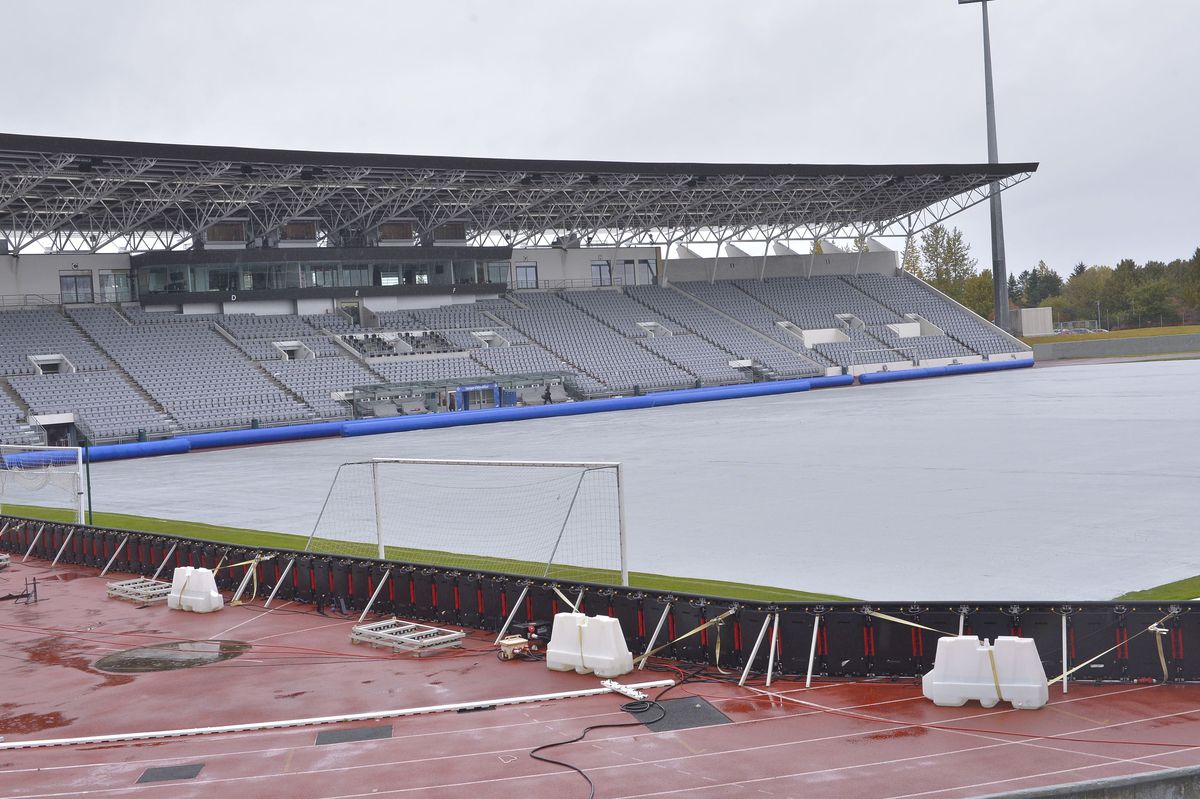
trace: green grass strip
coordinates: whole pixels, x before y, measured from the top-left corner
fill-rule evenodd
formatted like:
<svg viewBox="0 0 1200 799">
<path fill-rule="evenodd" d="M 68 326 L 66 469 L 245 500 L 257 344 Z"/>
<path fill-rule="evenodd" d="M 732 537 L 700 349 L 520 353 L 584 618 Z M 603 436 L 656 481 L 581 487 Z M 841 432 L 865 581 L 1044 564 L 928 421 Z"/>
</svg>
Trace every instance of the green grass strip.
<svg viewBox="0 0 1200 799">
<path fill-rule="evenodd" d="M 1021 337 L 1021 340 L 1030 345 L 1039 344 L 1061 343 L 1065 342 L 1150 337 L 1168 335 L 1180 335 L 1200 333 L 1200 325 L 1182 325 L 1174 326 L 1143 328 L 1111 331 L 1104 333 L 1076 334 L 1069 334 L 1033 337 Z"/>
<path fill-rule="evenodd" d="M 1115 598 L 1119 600 L 1165 600 L 1186 601 L 1200 597 L 1200 576 L 1196 576 L 1137 591 L 1129 592 Z"/>
<path fill-rule="evenodd" d="M 307 541 L 306 536 L 126 514 L 95 512 L 92 517 L 94 526 L 143 532 L 175 535 L 241 546 L 303 550 Z M 630 587 L 758 601 L 849 601 L 851 598 L 768 586 L 630 571 Z M 387 547 L 386 552 L 389 559 L 416 564 L 541 576 L 546 564 L 502 558 L 492 558 L 437 551 L 396 547 Z M 619 573 L 612 570 L 589 569 L 566 565 L 552 567 L 551 578 L 619 585 Z M 21 505 L 0 504 L 0 513 L 17 516 L 69 523 L 75 520 L 74 512 L 68 509 Z M 320 554 L 339 554 L 371 557 L 376 554 L 370 545 L 315 539 L 313 550 Z"/>
</svg>

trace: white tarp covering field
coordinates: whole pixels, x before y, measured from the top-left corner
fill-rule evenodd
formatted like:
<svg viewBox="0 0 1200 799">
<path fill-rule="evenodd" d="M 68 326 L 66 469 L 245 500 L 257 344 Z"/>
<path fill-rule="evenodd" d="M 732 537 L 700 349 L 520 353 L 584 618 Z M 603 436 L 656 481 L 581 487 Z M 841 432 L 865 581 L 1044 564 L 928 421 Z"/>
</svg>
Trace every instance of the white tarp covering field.
<svg viewBox="0 0 1200 799">
<path fill-rule="evenodd" d="M 623 461 L 625 465 L 630 567 L 635 570 L 774 585 L 879 600 L 982 600 L 1101 599 L 1200 573 L 1200 360 L 1045 368 L 563 418 L 263 446 L 98 464 L 92 474 L 95 509 L 295 533 L 309 533 L 338 463 L 374 457 L 406 457 Z"/>
</svg>

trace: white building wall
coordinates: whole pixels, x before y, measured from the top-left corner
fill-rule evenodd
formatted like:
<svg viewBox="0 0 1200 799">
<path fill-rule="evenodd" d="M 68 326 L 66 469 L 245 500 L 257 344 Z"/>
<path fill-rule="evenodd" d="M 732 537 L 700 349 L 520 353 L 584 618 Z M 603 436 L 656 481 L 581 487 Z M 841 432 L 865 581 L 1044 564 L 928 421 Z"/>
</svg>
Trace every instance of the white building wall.
<svg viewBox="0 0 1200 799">
<path fill-rule="evenodd" d="M 68 253 L 64 254 L 29 254 L 18 256 L 0 256 L 0 296 L 11 297 L 21 295 L 57 296 L 60 292 L 59 273 L 69 271 L 80 273 L 91 273 L 94 294 L 99 294 L 101 272 L 130 271 L 130 260 L 128 254 L 116 253 L 87 254 Z"/>
<path fill-rule="evenodd" d="M 666 262 L 663 272 L 667 282 L 749 279 L 780 277 L 798 277 L 863 273 L 893 274 L 899 266 L 898 252 L 890 251 L 861 253 L 826 253 L 814 255 L 779 255 L 763 256 L 672 259 Z"/>
<path fill-rule="evenodd" d="M 295 312 L 299 315 L 311 315 L 327 313 L 333 310 L 335 301 L 331 298 L 318 298 L 316 299 L 297 299 L 295 302 Z"/>
<path fill-rule="evenodd" d="M 1039 336 L 1054 335 L 1054 326 L 1051 307 L 1040 307 L 1038 308 L 1027 308 L 1021 309 L 1015 320 L 1018 334 L 1026 336 Z"/>
<path fill-rule="evenodd" d="M 592 286 L 591 265 L 593 261 L 607 261 L 615 267 L 618 262 L 626 260 L 651 260 L 657 263 L 661 275 L 661 256 L 659 248 L 653 247 L 610 248 L 514 248 L 511 264 L 537 263 L 539 286 L 543 288 L 583 288 Z M 636 277 L 638 284 L 650 283 L 649 277 L 639 270 Z M 510 284 L 515 286 L 515 272 L 510 278 Z M 614 273 L 614 284 L 621 284 Z"/>
</svg>

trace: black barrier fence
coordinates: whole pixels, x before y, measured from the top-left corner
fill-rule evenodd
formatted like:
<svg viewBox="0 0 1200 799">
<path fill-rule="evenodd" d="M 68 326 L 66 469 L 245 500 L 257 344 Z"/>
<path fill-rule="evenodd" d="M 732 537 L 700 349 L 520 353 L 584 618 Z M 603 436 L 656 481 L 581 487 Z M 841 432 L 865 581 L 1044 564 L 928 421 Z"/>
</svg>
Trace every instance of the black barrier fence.
<svg viewBox="0 0 1200 799">
<path fill-rule="evenodd" d="M 1087 663 L 1070 677 L 1074 681 L 1200 681 L 1200 602 L 764 602 L 481 572 L 362 558 L 324 556 L 290 550 L 245 547 L 182 537 L 0 516 L 0 550 L 50 561 L 103 568 L 111 562 L 110 572 L 150 576 L 161 568 L 165 580 L 177 566 L 216 568 L 219 588 L 234 591 L 251 568 L 259 599 L 276 590 L 276 598 L 361 613 L 387 576 L 370 610 L 417 620 L 497 632 L 511 613 L 517 631 L 532 622 L 548 622 L 567 606 L 559 594 L 573 601 L 582 593 L 581 611 L 617 618 L 634 655 L 670 643 L 658 654 L 681 661 L 741 669 L 762 635 L 752 670 L 764 672 L 775 640 L 774 667 L 779 675 L 806 675 L 810 657 L 815 678 L 915 678 L 931 669 L 939 635 L 963 632 L 988 638 L 1017 635 L 1034 638 L 1048 676 Z M 705 625 L 728 611 L 733 611 L 717 624 Z"/>
</svg>

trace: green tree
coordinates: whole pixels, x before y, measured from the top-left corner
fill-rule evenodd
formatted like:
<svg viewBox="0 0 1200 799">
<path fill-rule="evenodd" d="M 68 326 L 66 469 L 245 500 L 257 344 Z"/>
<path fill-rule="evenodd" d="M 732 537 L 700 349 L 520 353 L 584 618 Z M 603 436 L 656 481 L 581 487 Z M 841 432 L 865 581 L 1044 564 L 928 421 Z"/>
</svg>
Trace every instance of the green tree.
<svg viewBox="0 0 1200 799">
<path fill-rule="evenodd" d="M 1113 271 L 1111 267 L 1101 266 L 1088 267 L 1084 272 L 1072 276 L 1067 282 L 1062 295 L 1065 301 L 1063 321 L 1093 319 L 1097 317 L 1097 302 L 1103 302 L 1107 292 L 1107 284 L 1111 280 Z"/>
<path fill-rule="evenodd" d="M 1025 307 L 1039 307 L 1045 299 L 1060 295 L 1064 285 L 1062 279 L 1058 274 L 1048 267 L 1045 261 L 1039 261 L 1038 266 L 1029 273 L 1023 273 L 1022 278 L 1027 274 L 1024 297 Z"/>
<path fill-rule="evenodd" d="M 1200 247 L 1198 247 L 1190 260 L 1182 265 L 1179 296 L 1184 306 L 1193 309 L 1200 309 Z"/>
<path fill-rule="evenodd" d="M 905 244 L 901 259 L 902 267 L 905 271 L 910 273 L 919 277 L 923 277 L 920 252 L 915 236 L 908 236 L 905 240 Z"/>
<path fill-rule="evenodd" d="M 993 276 L 990 270 L 984 269 L 964 281 L 961 299 L 962 304 L 986 319 L 994 318 Z"/>
<path fill-rule="evenodd" d="M 1010 303 L 1019 303 L 1022 295 L 1022 291 L 1017 279 L 1016 275 L 1009 273 L 1007 284 L 1008 295 Z"/>
<path fill-rule="evenodd" d="M 952 298 L 961 301 L 967 280 L 976 275 L 977 260 L 971 256 L 969 245 L 964 241 L 962 232 L 957 227 L 948 231 L 941 225 L 933 225 L 923 233 L 920 246 L 924 270 L 923 278 Z"/>
<path fill-rule="evenodd" d="M 1102 299 L 1105 306 L 1117 314 L 1130 310 L 1130 295 L 1137 282 L 1137 264 L 1130 259 L 1122 259 L 1113 270 L 1111 278 L 1106 284 L 1104 295 Z"/>
<path fill-rule="evenodd" d="M 1129 313 L 1137 318 L 1139 324 L 1148 323 L 1156 325 L 1165 319 L 1171 313 L 1170 292 L 1170 285 L 1164 276 L 1155 279 L 1144 281 L 1132 288 L 1129 293 Z"/>
<path fill-rule="evenodd" d="M 1031 300 L 1039 297 L 1039 276 L 1036 271 L 1024 270 L 1018 277 L 1018 286 L 1020 290 L 1020 294 L 1016 301 L 1019 306 L 1027 307 L 1033 304 Z"/>
<path fill-rule="evenodd" d="M 1087 270 L 1087 265 L 1081 261 L 1075 265 L 1071 273 L 1070 277 L 1075 277 L 1081 274 Z"/>
</svg>

